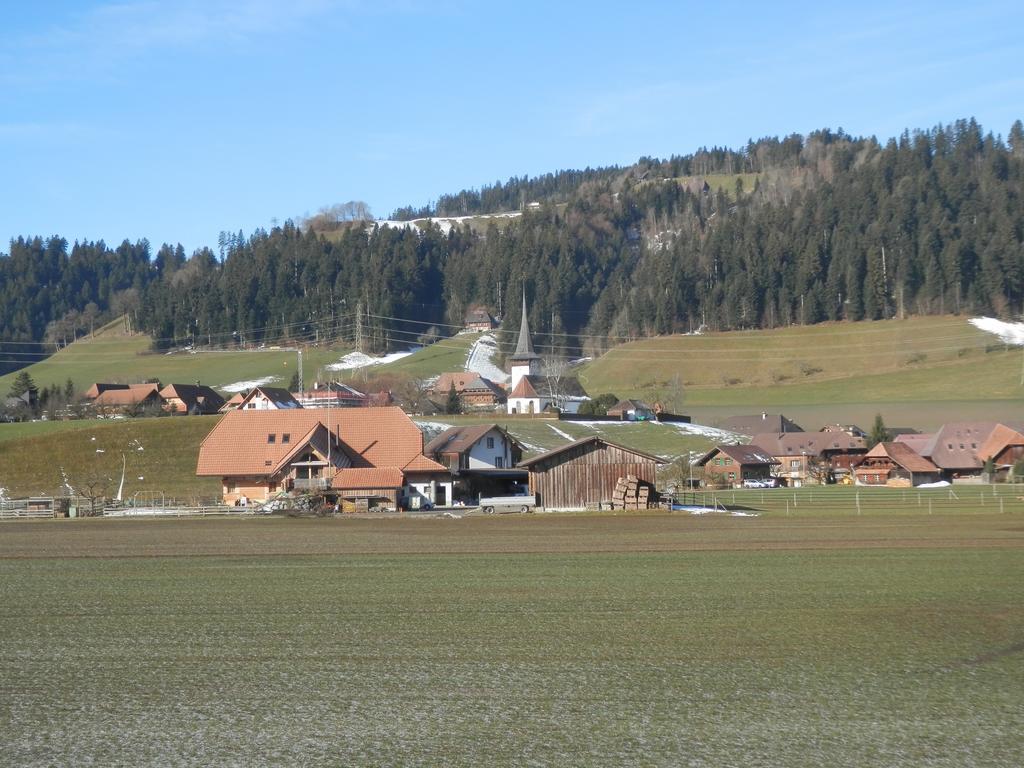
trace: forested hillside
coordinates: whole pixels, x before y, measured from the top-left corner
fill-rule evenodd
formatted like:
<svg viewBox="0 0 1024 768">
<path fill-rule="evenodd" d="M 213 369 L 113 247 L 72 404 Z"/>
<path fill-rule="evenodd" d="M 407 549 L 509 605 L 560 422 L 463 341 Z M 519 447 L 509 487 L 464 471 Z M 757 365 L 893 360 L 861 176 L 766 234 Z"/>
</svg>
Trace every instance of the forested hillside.
<svg viewBox="0 0 1024 768">
<path fill-rule="evenodd" d="M 436 205 L 396 212 L 397 218 L 523 210 L 522 216 L 485 232 L 395 229 L 355 222 L 329 240 L 293 225 L 222 238 L 220 255 L 204 248 L 187 259 L 180 248 L 164 246 L 151 261 L 146 242 L 110 250 L 102 243 L 68 246 L 64 240 L 15 240 L 9 257 L 0 258 L 0 320 L 4 340 L 60 342 L 89 317 L 129 311 L 138 328 L 151 332 L 159 345 L 253 343 L 289 339 L 357 338 L 376 348 L 413 341 L 434 326 L 443 335 L 461 324 L 465 309 L 480 302 L 518 325 L 518 298 L 524 285 L 530 300 L 531 325 L 546 348 L 568 355 L 598 352 L 618 340 L 696 329 L 734 329 L 952 312 L 1017 316 L 1024 308 L 1024 127 L 1018 120 L 1005 142 L 966 120 L 882 142 L 829 131 L 756 141 L 739 150 L 712 149 L 666 160 L 642 159 L 632 167 L 563 172 L 440 197 Z"/>
</svg>

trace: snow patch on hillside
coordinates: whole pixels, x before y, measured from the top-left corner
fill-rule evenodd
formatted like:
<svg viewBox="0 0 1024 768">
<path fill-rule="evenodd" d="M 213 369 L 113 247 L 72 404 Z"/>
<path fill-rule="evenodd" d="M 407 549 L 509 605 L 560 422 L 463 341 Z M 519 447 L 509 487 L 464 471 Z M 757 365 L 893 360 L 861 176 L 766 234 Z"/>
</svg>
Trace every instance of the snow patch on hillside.
<svg viewBox="0 0 1024 768">
<path fill-rule="evenodd" d="M 414 219 L 405 221 L 393 220 L 376 220 L 367 224 L 367 233 L 371 232 L 374 226 L 389 227 L 393 229 L 421 229 L 428 224 L 436 224 L 443 234 L 449 234 L 453 228 L 460 227 L 466 221 L 482 221 L 488 219 L 507 219 L 520 217 L 523 213 L 517 212 L 482 214 L 470 216 L 444 217 L 431 217 Z"/>
<path fill-rule="evenodd" d="M 334 371 L 360 369 L 366 367 L 391 363 L 411 355 L 413 351 L 408 351 L 391 353 L 380 357 L 374 357 L 361 352 L 353 352 L 348 354 L 341 358 L 338 362 L 328 365 L 327 368 Z"/>
<path fill-rule="evenodd" d="M 497 340 L 492 334 L 484 334 L 472 344 L 465 366 L 465 371 L 475 373 L 498 384 L 506 384 L 511 377 L 492 362 L 492 358 L 497 352 Z"/>
<path fill-rule="evenodd" d="M 1012 323 L 988 317 L 980 317 L 967 320 L 970 324 L 982 331 L 996 335 L 1002 341 L 1007 344 L 1019 346 L 1024 346 L 1024 323 Z"/>
<path fill-rule="evenodd" d="M 730 431 L 702 425 L 690 423 L 668 423 L 667 426 L 675 427 L 680 433 L 705 437 L 724 444 L 737 444 L 746 442 L 749 438 L 747 436 L 736 433 Z"/>
<path fill-rule="evenodd" d="M 267 386 L 280 380 L 278 376 L 269 376 L 258 379 L 237 382 L 221 386 L 220 389 L 226 392 L 232 393 L 236 393 L 250 390 L 256 387 Z"/>
<path fill-rule="evenodd" d="M 571 442 L 575 442 L 576 438 L 574 438 L 569 434 L 551 424 L 548 424 L 549 428 L 561 437 Z"/>
</svg>

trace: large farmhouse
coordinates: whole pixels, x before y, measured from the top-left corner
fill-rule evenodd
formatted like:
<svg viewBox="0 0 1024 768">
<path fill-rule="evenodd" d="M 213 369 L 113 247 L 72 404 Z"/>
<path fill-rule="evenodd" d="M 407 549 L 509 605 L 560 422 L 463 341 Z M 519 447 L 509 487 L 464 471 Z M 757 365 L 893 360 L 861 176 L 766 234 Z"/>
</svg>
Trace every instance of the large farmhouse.
<svg viewBox="0 0 1024 768">
<path fill-rule="evenodd" d="M 237 410 L 227 413 L 201 444 L 196 474 L 221 477 L 224 502 L 230 504 L 267 500 L 280 493 L 290 491 L 315 491 L 330 499 L 364 500 L 367 504 L 394 507 L 423 503 L 448 504 L 451 498 L 451 476 L 446 468 L 423 455 L 422 433 L 399 407 L 326 410 L 295 409 L 275 410 Z"/>
</svg>

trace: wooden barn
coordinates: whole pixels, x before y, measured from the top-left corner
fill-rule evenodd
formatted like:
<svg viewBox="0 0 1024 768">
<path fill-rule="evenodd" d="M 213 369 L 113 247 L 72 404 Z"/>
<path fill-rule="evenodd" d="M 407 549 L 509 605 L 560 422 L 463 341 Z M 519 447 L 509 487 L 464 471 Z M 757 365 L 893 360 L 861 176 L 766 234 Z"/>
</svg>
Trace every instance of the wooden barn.
<svg viewBox="0 0 1024 768">
<path fill-rule="evenodd" d="M 598 436 L 591 436 L 520 462 L 519 466 L 528 470 L 530 493 L 537 496 L 537 506 L 550 509 L 583 509 L 601 504 L 611 505 L 622 478 L 634 476 L 637 484 L 650 490 L 652 502 L 657 465 L 666 463 L 664 459 L 609 442 Z"/>
</svg>

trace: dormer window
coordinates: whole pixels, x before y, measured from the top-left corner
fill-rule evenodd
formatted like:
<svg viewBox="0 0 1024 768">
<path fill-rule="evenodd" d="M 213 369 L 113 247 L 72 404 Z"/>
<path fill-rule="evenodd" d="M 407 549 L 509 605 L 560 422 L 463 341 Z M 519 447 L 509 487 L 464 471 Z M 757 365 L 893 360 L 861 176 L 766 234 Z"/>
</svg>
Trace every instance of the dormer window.
<svg viewBox="0 0 1024 768">
<path fill-rule="evenodd" d="M 281 437 L 281 443 L 284 444 L 289 444 L 290 442 L 290 433 L 283 433 Z"/>
<path fill-rule="evenodd" d="M 267 441 L 268 444 L 274 444 L 276 441 L 276 434 L 272 433 L 268 434 Z"/>
</svg>

